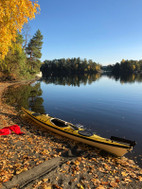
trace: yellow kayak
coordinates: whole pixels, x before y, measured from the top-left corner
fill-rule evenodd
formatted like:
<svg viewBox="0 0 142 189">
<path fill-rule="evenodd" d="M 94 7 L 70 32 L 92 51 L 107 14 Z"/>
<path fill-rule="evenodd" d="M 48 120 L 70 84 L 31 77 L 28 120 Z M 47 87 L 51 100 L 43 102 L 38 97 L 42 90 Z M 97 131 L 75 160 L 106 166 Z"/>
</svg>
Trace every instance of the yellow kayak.
<svg viewBox="0 0 142 189">
<path fill-rule="evenodd" d="M 41 126 L 49 130 L 58 134 L 69 138 L 86 144 L 102 149 L 113 154 L 117 156 L 122 156 L 133 149 L 134 144 L 135 146 L 135 141 L 132 141 L 121 138 L 115 137 L 111 137 L 111 139 L 104 138 L 98 135 L 92 133 L 82 128 L 78 128 L 78 127 L 68 122 L 66 122 L 60 119 L 52 117 L 48 115 L 36 113 L 28 110 L 24 108 L 22 108 L 22 110 L 26 115 L 40 126 Z"/>
</svg>

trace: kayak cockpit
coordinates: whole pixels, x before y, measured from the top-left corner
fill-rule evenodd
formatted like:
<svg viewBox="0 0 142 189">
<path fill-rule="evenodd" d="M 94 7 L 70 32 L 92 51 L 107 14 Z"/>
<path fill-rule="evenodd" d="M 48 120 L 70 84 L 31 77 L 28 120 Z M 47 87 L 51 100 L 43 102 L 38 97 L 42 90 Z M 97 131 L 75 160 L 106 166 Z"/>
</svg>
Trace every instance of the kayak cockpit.
<svg viewBox="0 0 142 189">
<path fill-rule="evenodd" d="M 50 122 L 59 127 L 67 127 L 68 125 L 68 123 L 56 118 L 53 118 L 49 121 L 52 121 Z"/>
</svg>

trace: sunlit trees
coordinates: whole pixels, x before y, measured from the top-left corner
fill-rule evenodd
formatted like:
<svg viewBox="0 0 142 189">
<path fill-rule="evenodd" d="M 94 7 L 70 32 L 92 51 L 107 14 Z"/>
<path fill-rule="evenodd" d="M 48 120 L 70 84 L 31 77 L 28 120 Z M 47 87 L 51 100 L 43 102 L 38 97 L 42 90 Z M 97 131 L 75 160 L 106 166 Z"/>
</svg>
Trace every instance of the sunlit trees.
<svg viewBox="0 0 142 189">
<path fill-rule="evenodd" d="M 128 72 L 132 73 L 135 72 L 139 72 L 140 71 L 141 63 L 140 61 L 130 60 L 126 60 L 122 62 L 121 60 L 120 67 L 120 72 Z"/>
<path fill-rule="evenodd" d="M 105 68 L 115 74 L 122 74 L 127 73 L 125 74 L 130 73 L 138 73 L 142 72 L 142 60 L 136 61 L 138 60 L 124 60 L 124 59 L 119 63 L 114 64 L 116 65 L 111 65 L 110 67 L 110 65 Z"/>
<path fill-rule="evenodd" d="M 16 41 L 17 31 L 21 31 L 22 28 L 24 24 L 28 22 L 28 19 L 32 19 L 36 16 L 35 15 L 39 10 L 39 4 L 38 6 L 37 2 L 33 2 L 30 0 L 0 0 L 0 60 L 4 59 L 6 54 L 8 53 L 9 47 L 12 47 L 12 42 Z"/>
<path fill-rule="evenodd" d="M 14 42 L 12 42 L 12 44 L 6 56 L 5 55 L 5 59 L 1 61 L 1 65 L 0 66 L 2 70 L 7 75 L 11 74 L 11 76 L 16 77 L 14 76 L 18 77 L 20 75 L 24 75 L 26 71 L 26 56 L 24 51 L 22 47 L 23 39 L 22 35 L 18 33 L 17 34 L 16 41 Z"/>
<path fill-rule="evenodd" d="M 100 72 L 101 65 L 97 64 L 91 60 L 87 61 L 86 59 L 82 60 L 79 58 L 71 58 L 73 59 L 67 58 L 69 59 L 56 59 L 51 61 L 47 60 L 45 60 L 43 65 L 41 66 L 41 70 L 44 76 L 45 75 L 59 75 L 78 74 L 83 74 L 87 73 L 92 74 Z"/>
<path fill-rule="evenodd" d="M 41 52 L 41 50 L 43 42 L 42 43 L 43 36 L 40 31 L 39 28 L 33 37 L 28 44 L 27 49 L 26 47 L 26 52 L 28 56 L 28 58 L 29 66 L 31 67 L 31 71 L 36 70 L 36 68 L 39 69 L 40 67 L 40 59 L 42 55 Z"/>
</svg>

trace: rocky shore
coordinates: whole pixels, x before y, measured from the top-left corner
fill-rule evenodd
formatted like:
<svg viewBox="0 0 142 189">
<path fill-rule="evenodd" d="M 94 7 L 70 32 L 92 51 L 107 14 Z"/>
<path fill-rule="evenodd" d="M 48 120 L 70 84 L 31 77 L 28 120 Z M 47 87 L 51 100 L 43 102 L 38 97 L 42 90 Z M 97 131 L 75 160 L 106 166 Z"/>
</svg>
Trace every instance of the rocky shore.
<svg viewBox="0 0 142 189">
<path fill-rule="evenodd" d="M 117 158 L 100 150 L 68 139 L 40 128 L 34 123 L 29 120 L 23 115 L 16 111 L 14 107 L 9 106 L 4 103 L 3 94 L 5 90 L 7 90 L 8 86 L 13 85 L 13 83 L 0 83 L 0 129 L 7 126 L 18 124 L 25 135 L 19 135 L 13 134 L 4 136 L 0 135 L 0 188 L 24 188 L 28 189 L 32 188 L 39 189 L 48 189 L 52 188 L 63 189 L 74 189 L 78 188 L 83 189 L 101 189 L 114 188 L 129 189 L 133 188 L 138 189 L 142 189 L 142 169 L 131 160 L 125 157 Z M 21 185 L 20 179 L 29 174 L 32 178 Z M 47 170 L 45 170 L 45 163 L 47 166 Z M 15 187 L 12 182 L 15 182 Z M 50 167 L 52 163 L 52 168 Z"/>
</svg>

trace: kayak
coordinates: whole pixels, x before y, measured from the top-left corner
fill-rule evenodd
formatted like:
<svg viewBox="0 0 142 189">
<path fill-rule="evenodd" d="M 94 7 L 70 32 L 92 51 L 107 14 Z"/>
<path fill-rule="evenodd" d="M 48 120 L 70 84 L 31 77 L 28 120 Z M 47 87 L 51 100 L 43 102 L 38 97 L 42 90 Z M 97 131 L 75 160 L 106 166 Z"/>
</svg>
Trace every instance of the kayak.
<svg viewBox="0 0 142 189">
<path fill-rule="evenodd" d="M 28 118 L 32 119 L 35 122 L 40 126 L 45 128 L 60 135 L 67 137 L 73 140 L 99 148 L 113 154 L 117 156 L 122 156 L 133 149 L 134 145 L 136 144 L 135 141 L 128 140 L 126 139 L 113 136 L 109 139 L 110 138 L 104 138 L 87 130 L 83 128 L 77 127 L 76 125 L 72 125 L 74 124 L 62 120 L 51 116 L 47 114 L 42 114 L 31 111 L 24 108 L 22 108 L 22 110 Z"/>
</svg>

